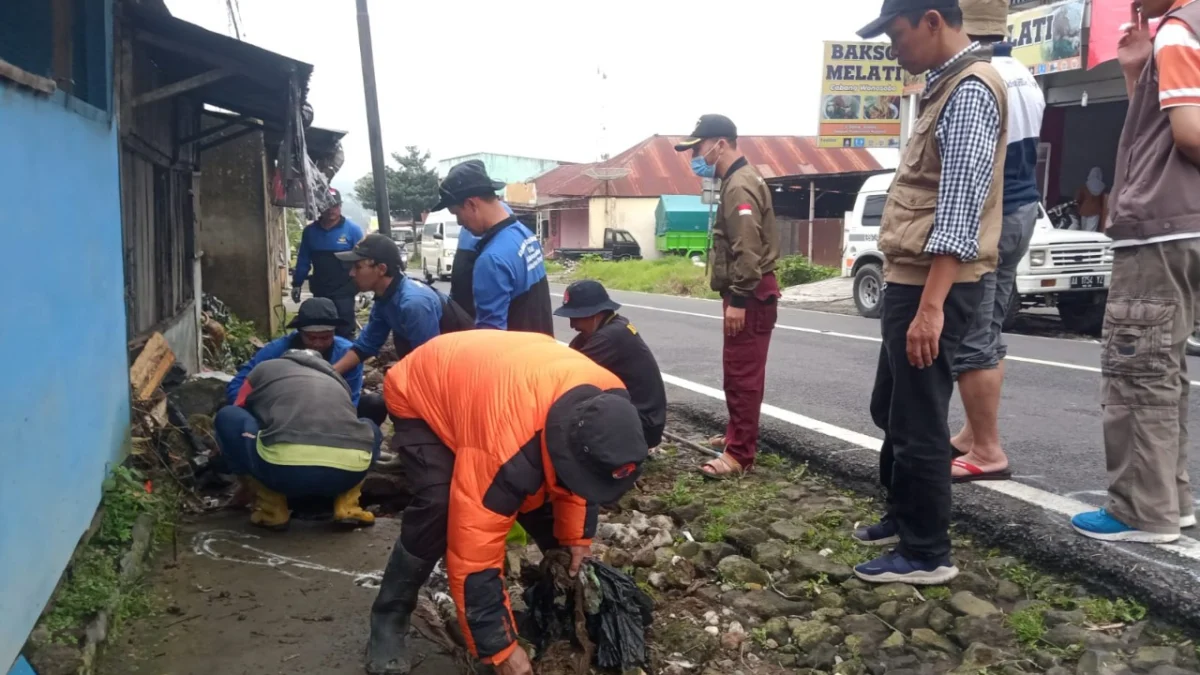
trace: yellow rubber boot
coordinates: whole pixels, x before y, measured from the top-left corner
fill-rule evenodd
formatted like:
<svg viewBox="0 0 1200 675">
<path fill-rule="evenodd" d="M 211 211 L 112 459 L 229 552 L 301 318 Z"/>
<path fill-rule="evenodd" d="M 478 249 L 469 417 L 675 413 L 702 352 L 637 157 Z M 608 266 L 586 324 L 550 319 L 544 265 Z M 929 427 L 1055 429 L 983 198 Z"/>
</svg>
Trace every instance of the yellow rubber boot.
<svg viewBox="0 0 1200 675">
<path fill-rule="evenodd" d="M 248 477 L 247 481 L 254 493 L 254 501 L 251 519 L 252 524 L 263 528 L 280 531 L 287 528 L 290 520 L 290 510 L 285 496 L 269 489 L 255 478 Z"/>
<path fill-rule="evenodd" d="M 334 504 L 334 522 L 339 525 L 351 527 L 363 527 L 372 526 L 375 521 L 375 515 L 360 508 L 360 501 L 362 481 L 351 489 L 337 497 Z"/>
</svg>

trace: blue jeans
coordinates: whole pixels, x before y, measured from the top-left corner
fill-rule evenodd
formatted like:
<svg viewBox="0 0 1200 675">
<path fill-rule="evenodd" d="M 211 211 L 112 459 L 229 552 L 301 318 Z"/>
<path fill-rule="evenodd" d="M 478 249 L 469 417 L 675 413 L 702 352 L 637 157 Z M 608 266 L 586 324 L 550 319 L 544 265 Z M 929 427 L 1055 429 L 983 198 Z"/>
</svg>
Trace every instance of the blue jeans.
<svg viewBox="0 0 1200 675">
<path fill-rule="evenodd" d="M 235 406 L 226 406 L 220 410 L 214 420 L 214 429 L 218 444 L 231 472 L 238 475 L 250 475 L 272 490 L 288 497 L 333 497 L 346 492 L 364 479 L 368 471 L 356 472 L 318 466 L 288 466 L 271 464 L 260 457 L 257 450 L 257 439 L 260 423 L 248 410 Z M 371 466 L 378 460 L 383 436 L 378 426 L 371 422 L 375 437 Z"/>
</svg>

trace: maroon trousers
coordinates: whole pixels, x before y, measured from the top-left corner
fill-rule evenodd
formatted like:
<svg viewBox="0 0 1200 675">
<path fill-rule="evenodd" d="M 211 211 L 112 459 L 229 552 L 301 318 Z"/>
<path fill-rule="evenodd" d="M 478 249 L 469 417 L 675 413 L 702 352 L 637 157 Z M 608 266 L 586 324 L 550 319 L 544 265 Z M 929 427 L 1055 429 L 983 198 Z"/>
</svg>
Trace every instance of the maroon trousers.
<svg viewBox="0 0 1200 675">
<path fill-rule="evenodd" d="M 744 329 L 735 336 L 724 335 L 723 355 L 724 387 L 729 417 L 726 433 L 726 452 L 744 467 L 752 466 L 755 459 L 759 434 L 760 409 L 764 397 L 766 364 L 770 339 L 777 320 L 779 290 L 775 275 L 771 273 L 765 276 L 747 303 Z M 722 305 L 728 308 L 727 296 Z"/>
</svg>

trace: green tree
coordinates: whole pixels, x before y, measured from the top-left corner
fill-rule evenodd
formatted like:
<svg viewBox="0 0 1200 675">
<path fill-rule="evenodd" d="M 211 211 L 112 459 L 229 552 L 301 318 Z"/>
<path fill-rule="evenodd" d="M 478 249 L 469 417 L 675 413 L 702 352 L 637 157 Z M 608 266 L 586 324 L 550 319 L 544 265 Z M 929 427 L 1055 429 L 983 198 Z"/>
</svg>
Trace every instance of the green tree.
<svg viewBox="0 0 1200 675">
<path fill-rule="evenodd" d="M 415 146 L 407 146 L 405 154 L 394 152 L 391 156 L 398 168 L 385 166 L 389 205 L 392 219 L 418 221 L 422 213 L 433 207 L 438 201 L 438 177 L 436 171 L 426 166 L 430 158 L 430 152 L 422 152 Z M 375 202 L 375 192 L 372 174 L 368 174 L 355 181 L 354 196 L 363 207 L 374 212 Z"/>
</svg>

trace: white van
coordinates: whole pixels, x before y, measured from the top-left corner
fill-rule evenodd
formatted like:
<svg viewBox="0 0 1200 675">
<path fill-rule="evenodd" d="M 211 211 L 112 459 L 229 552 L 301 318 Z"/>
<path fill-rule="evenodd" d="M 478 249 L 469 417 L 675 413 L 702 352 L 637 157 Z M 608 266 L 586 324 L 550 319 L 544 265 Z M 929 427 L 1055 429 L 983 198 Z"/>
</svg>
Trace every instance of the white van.
<svg viewBox="0 0 1200 675">
<path fill-rule="evenodd" d="M 1111 239 L 1101 233 L 1055 229 L 1040 204 L 1039 215 L 1028 252 L 1018 265 L 1015 293 L 1005 323 L 1006 330 L 1014 322 L 1018 311 L 1027 307 L 1056 307 L 1067 330 L 1087 334 L 1100 334 L 1112 267 Z M 843 244 L 842 277 L 854 277 L 853 296 L 860 315 L 878 318 L 880 293 L 883 283 L 882 273 L 883 257 L 876 245 L 883 208 L 895 173 L 869 177 L 859 194 L 853 211 L 846 213 Z"/>
<path fill-rule="evenodd" d="M 421 233 L 419 248 L 422 270 L 426 278 L 435 277 L 441 279 L 449 279 L 452 273 L 454 256 L 457 250 L 460 227 L 456 221 L 456 217 L 447 210 L 442 210 L 428 215 Z"/>
</svg>

